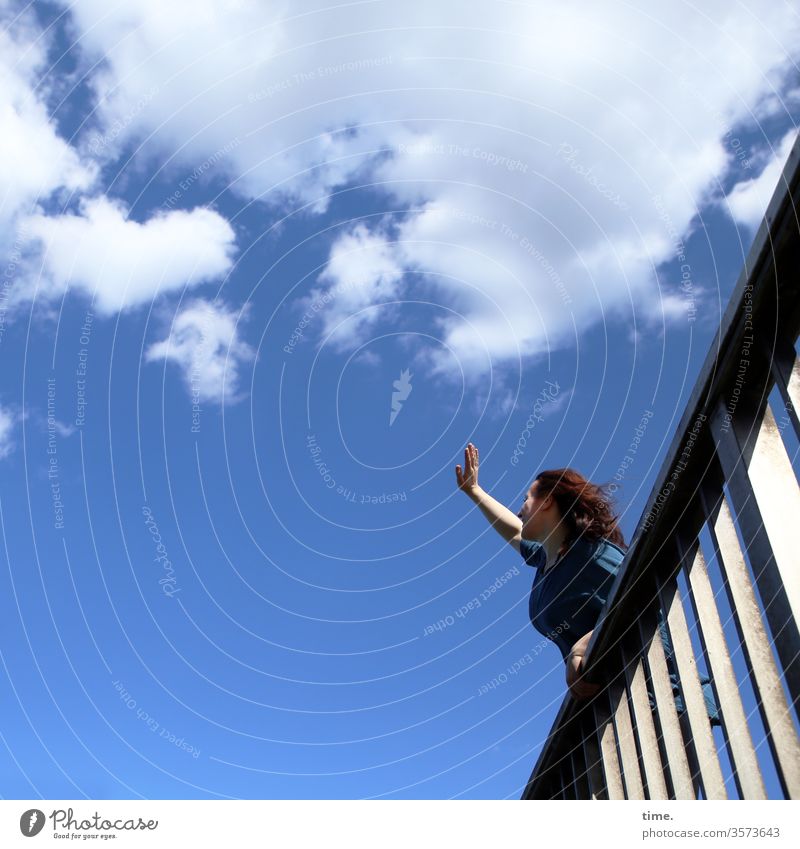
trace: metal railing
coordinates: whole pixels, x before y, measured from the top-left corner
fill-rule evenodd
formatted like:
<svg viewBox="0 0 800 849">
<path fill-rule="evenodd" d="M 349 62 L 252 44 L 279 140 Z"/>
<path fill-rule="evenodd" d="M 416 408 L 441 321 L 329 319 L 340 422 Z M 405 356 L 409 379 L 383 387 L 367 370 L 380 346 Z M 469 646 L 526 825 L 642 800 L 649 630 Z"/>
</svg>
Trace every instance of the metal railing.
<svg viewBox="0 0 800 849">
<path fill-rule="evenodd" d="M 800 798 L 800 741 L 798 737 L 798 699 L 800 695 L 800 487 L 785 441 L 800 440 L 800 364 L 796 351 L 800 322 L 800 136 L 793 148 L 663 464 L 585 656 L 586 678 L 604 684 L 598 695 L 582 703 L 566 696 L 531 775 L 522 799 Z M 722 724 L 712 727 L 700 679 L 706 672 Z M 665 652 L 662 629 L 670 636 Z"/>
</svg>

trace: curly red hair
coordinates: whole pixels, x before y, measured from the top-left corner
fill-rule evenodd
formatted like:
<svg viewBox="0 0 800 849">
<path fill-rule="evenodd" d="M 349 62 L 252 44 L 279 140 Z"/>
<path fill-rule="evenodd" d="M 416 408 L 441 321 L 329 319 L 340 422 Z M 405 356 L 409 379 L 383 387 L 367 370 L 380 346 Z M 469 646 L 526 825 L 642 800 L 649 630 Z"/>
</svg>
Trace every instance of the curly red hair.
<svg viewBox="0 0 800 849">
<path fill-rule="evenodd" d="M 608 484 L 594 484 L 574 469 L 570 468 L 541 471 L 534 480 L 537 495 L 543 498 L 549 495 L 553 497 L 567 526 L 567 535 L 559 555 L 578 537 L 582 535 L 592 540 L 603 538 L 623 548 L 627 548 L 618 520 L 611 507 L 613 499 L 608 491 Z"/>
</svg>

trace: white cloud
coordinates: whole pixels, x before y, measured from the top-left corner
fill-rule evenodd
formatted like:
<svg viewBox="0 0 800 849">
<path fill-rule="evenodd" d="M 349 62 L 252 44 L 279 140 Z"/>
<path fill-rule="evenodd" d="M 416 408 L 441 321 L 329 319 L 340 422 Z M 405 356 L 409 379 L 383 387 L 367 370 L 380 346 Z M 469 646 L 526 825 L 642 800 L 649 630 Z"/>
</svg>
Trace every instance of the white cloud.
<svg viewBox="0 0 800 849">
<path fill-rule="evenodd" d="M 180 365 L 183 379 L 190 394 L 202 401 L 218 403 L 234 403 L 244 397 L 239 391 L 242 366 L 255 358 L 255 351 L 239 338 L 238 325 L 242 315 L 221 304 L 198 298 L 184 306 L 174 319 L 168 337 L 150 346 L 146 353 L 146 361 L 171 360 Z"/>
<path fill-rule="evenodd" d="M 374 235 L 375 279 L 352 308 L 405 292 L 416 270 L 414 295 L 455 307 L 459 315 L 437 319 L 442 345 L 427 353 L 435 369 L 480 375 L 496 360 L 511 361 L 564 345 L 605 315 L 655 314 L 659 290 L 654 269 L 675 256 L 666 221 L 681 236 L 719 191 L 719 181 L 738 163 L 729 143 L 731 130 L 752 122 L 755 111 L 785 92 L 788 73 L 800 55 L 800 19 L 790 4 L 753 0 L 745 6 L 714 0 L 699 8 L 650 0 L 635 4 L 570 0 L 555 5 L 469 2 L 333 5 L 308 0 L 299 15 L 288 3 L 132 0 L 111 5 L 100 0 L 64 0 L 88 67 L 101 58 L 103 71 L 91 75 L 103 136 L 116 151 L 142 140 L 137 162 L 170 163 L 175 178 L 239 140 L 215 166 L 241 195 L 279 205 L 308 204 L 311 212 L 325 211 L 328 192 L 363 179 L 386 208 L 396 210 L 393 227 L 370 228 L 358 236 L 365 245 Z M 664 314 L 682 322 L 673 291 L 664 289 Z M 372 329 L 369 317 L 349 323 L 355 342 Z M 323 286 L 349 275 L 330 270 Z M 341 255 L 347 241 L 332 249 L 332 266 Z M 87 142 L 99 128 L 86 127 Z"/>
<path fill-rule="evenodd" d="M 29 15 L 21 14 L 13 23 L 5 22 L 5 28 L 0 29 L 0 113 L 3 130 L 0 134 L 0 226 L 13 229 L 12 222 L 21 211 L 28 212 L 33 204 L 57 190 L 83 190 L 89 188 L 96 176 L 96 168 L 90 163 L 82 161 L 74 149 L 60 137 L 50 119 L 42 97 L 47 88 L 40 84 L 41 75 L 46 71 L 49 36 L 39 31 Z"/>
<path fill-rule="evenodd" d="M 796 110 L 800 104 L 800 85 L 768 96 L 754 109 L 755 117 L 760 121 L 777 117 L 790 118 L 797 114 Z"/>
<path fill-rule="evenodd" d="M 0 291 L 4 322 L 13 320 L 13 306 L 28 285 L 21 277 L 28 248 L 29 232 L 24 225 L 24 218 L 37 208 L 37 204 L 53 197 L 66 197 L 72 192 L 88 190 L 97 178 L 97 168 L 93 163 L 83 160 L 59 134 L 44 102 L 50 88 L 47 73 L 51 34 L 41 31 L 31 11 L 12 8 L 11 4 L 3 2 L 0 6 L 0 127 L 0 254 L 5 268 Z"/>
<path fill-rule="evenodd" d="M 300 300 L 300 304 L 313 314 L 317 312 L 322 316 L 321 333 L 332 345 L 348 344 L 374 326 L 385 311 L 378 304 L 392 300 L 399 292 L 402 270 L 395 256 L 395 251 L 384 234 L 378 231 L 370 232 L 364 224 L 359 223 L 338 239 L 332 249 L 327 266 L 318 279 L 324 286 L 313 289 L 307 297 Z"/>
<path fill-rule="evenodd" d="M 776 148 L 769 151 L 769 158 L 759 176 L 744 182 L 737 183 L 725 198 L 725 204 L 733 219 L 738 223 L 742 223 L 755 230 L 759 226 L 769 203 L 777 187 L 791 149 L 797 137 L 797 131 L 793 129 L 785 135 Z"/>
<path fill-rule="evenodd" d="M 30 217 L 25 223 L 26 230 L 42 244 L 43 280 L 40 285 L 45 296 L 62 292 L 67 285 L 81 290 L 94 299 L 99 312 L 106 314 L 147 303 L 160 294 L 194 286 L 222 275 L 231 268 L 235 234 L 229 223 L 214 210 L 199 207 L 190 211 L 176 210 L 155 215 L 143 223 L 129 219 L 124 205 L 102 196 L 81 201 L 81 213 L 56 216 L 38 215 Z"/>
<path fill-rule="evenodd" d="M 13 432 L 16 422 L 14 415 L 8 410 L 0 406 L 0 459 L 4 459 L 12 453 L 14 446 Z"/>
<path fill-rule="evenodd" d="M 90 78 L 96 97 L 103 149 L 120 151 L 133 138 L 148 137 L 147 149 L 163 162 L 166 154 L 176 157 L 172 167 L 178 177 L 182 167 L 191 167 L 229 146 L 234 134 L 241 140 L 219 165 L 237 179 L 232 188 L 247 197 L 261 197 L 270 204 L 297 198 L 319 213 L 327 207 L 327 191 L 346 182 L 364 164 L 354 159 L 354 137 L 326 132 L 342 125 L 343 106 L 331 103 L 307 113 L 296 101 L 296 93 L 305 98 L 310 92 L 293 74 L 312 69 L 335 51 L 311 43 L 287 58 L 275 58 L 297 37 L 325 38 L 325 24 L 308 8 L 290 24 L 278 20 L 293 13 L 287 3 L 264 3 L 248 0 L 229 3 L 218 0 L 176 0 L 168 5 L 156 0 L 136 0 L 111 6 L 101 0 L 64 1 L 90 63 L 102 58 L 104 71 Z M 89 151 L 99 133 L 93 130 L 84 141 Z"/>
<path fill-rule="evenodd" d="M 35 297 L 45 301 L 62 293 L 68 284 L 95 296 L 98 311 L 107 314 L 148 301 L 158 293 L 197 284 L 218 276 L 230 268 L 234 237 L 231 227 L 218 213 L 205 209 L 156 215 L 142 224 L 127 219 L 124 205 L 106 198 L 82 196 L 94 188 L 101 158 L 77 149 L 61 137 L 47 107 L 47 99 L 62 83 L 65 75 L 51 66 L 54 29 L 42 31 L 32 13 L 5 2 L 0 7 L 5 29 L 0 29 L 0 112 L 4 129 L 0 136 L 0 248 L 15 271 L 7 276 L 2 294 L 13 321 L 15 308 Z M 77 195 L 81 214 L 49 215 L 44 211 L 56 201 L 61 206 Z M 109 132 L 107 138 L 115 137 L 116 126 Z"/>
</svg>

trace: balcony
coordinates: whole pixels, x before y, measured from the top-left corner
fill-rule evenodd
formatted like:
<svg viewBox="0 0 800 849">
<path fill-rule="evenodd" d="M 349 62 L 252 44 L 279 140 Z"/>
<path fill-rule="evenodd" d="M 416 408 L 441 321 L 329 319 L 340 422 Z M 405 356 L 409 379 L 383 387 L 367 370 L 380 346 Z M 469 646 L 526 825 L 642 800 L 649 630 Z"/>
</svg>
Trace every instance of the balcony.
<svg viewBox="0 0 800 849">
<path fill-rule="evenodd" d="M 580 703 L 566 695 L 522 797 L 526 799 L 722 799 L 800 798 L 800 746 L 797 709 L 800 696 L 800 545 L 793 535 L 800 529 L 800 491 L 790 451 L 800 438 L 800 365 L 795 348 L 800 328 L 800 136 L 793 148 L 658 476 L 585 657 L 587 678 L 605 685 L 595 698 Z M 722 721 L 716 729 L 709 722 L 700 677 L 708 674 Z M 673 651 L 666 656 L 658 622 L 661 610 Z M 683 710 L 678 712 L 669 673 L 678 679 Z"/>
</svg>

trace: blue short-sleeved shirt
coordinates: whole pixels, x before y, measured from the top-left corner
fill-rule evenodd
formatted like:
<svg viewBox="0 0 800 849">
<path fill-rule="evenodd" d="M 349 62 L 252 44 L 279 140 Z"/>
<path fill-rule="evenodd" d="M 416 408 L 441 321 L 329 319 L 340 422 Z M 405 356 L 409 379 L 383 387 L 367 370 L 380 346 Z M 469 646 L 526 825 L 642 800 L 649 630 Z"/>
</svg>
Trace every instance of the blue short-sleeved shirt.
<svg viewBox="0 0 800 849">
<path fill-rule="evenodd" d="M 594 628 L 607 599 L 614 580 L 625 555 L 624 549 L 607 539 L 591 539 L 580 535 L 557 562 L 545 574 L 546 550 L 539 541 L 520 539 L 520 551 L 525 562 L 536 569 L 529 599 L 529 617 L 535 629 L 556 644 L 565 660 L 575 642 Z M 673 651 L 663 616 L 663 611 L 658 610 L 659 627 L 678 711 L 682 713 L 684 708 L 678 683 Z M 708 714 L 713 724 L 719 724 L 718 708 L 707 676 L 702 676 L 701 681 Z"/>
<path fill-rule="evenodd" d="M 526 563 L 536 569 L 527 612 L 535 629 L 557 645 L 564 660 L 578 640 L 594 628 L 625 554 L 620 547 L 606 539 L 591 541 L 584 537 L 578 537 L 556 565 L 544 572 L 547 553 L 540 542 L 527 539 L 520 540 L 520 551 Z"/>
</svg>

